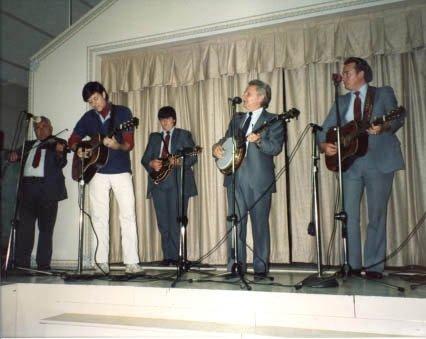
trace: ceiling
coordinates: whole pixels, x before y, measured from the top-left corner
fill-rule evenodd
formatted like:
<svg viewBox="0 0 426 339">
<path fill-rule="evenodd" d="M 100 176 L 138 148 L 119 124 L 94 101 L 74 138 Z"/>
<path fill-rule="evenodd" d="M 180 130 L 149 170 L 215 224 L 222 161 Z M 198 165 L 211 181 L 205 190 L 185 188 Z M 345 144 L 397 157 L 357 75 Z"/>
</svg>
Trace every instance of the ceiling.
<svg viewBox="0 0 426 339">
<path fill-rule="evenodd" d="M 24 87 L 28 87 L 29 69 L 29 63 L 30 57 L 56 37 L 79 19 L 103 0 L 0 0 L 0 81 L 1 85 L 10 84 L 15 84 Z"/>
</svg>

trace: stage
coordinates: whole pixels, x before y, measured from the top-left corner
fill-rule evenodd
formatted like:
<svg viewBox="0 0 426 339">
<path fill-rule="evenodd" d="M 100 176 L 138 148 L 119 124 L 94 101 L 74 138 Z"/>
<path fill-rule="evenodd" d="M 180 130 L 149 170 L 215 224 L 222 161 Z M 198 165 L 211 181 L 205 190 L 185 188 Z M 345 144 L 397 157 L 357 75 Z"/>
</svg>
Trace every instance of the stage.
<svg viewBox="0 0 426 339">
<path fill-rule="evenodd" d="M 299 282 L 310 274 L 306 268 L 273 269 L 271 273 L 275 281 L 260 281 L 256 284 L 249 283 L 253 290 L 242 289 L 237 279 L 212 278 L 196 272 L 185 273 L 182 278 L 194 281 L 181 281 L 172 289 L 170 280 L 155 280 L 151 276 L 174 274 L 174 269 L 160 270 L 152 266 L 146 266 L 146 274 L 152 278 L 138 277 L 113 281 L 105 278 L 88 281 L 65 281 L 59 276 L 8 275 L 6 279 L 2 276 L 1 291 L 1 337 L 130 336 L 155 337 L 215 337 L 238 338 L 301 337 L 426 336 L 426 286 L 412 290 L 409 283 L 395 276 L 386 276 L 382 281 L 405 288 L 405 293 L 377 282 L 355 277 L 346 280 L 338 279 L 339 286 L 335 288 L 284 287 Z M 124 277 L 121 270 L 113 269 L 111 275 Z M 224 273 L 220 268 L 215 271 L 207 271 L 217 274 Z M 211 281 L 199 281 L 205 277 Z M 251 282 L 253 277 L 247 276 Z"/>
</svg>

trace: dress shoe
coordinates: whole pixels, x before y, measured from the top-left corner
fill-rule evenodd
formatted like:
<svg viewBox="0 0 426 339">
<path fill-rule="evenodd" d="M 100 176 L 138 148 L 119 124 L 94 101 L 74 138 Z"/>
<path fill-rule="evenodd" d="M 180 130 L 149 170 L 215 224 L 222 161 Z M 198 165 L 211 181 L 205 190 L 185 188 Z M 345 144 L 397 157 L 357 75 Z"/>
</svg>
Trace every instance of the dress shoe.
<svg viewBox="0 0 426 339">
<path fill-rule="evenodd" d="M 265 272 L 255 272 L 254 275 L 254 279 L 257 280 L 261 280 L 267 278 L 267 273 Z"/>
<path fill-rule="evenodd" d="M 361 274 L 362 270 L 360 269 L 351 269 L 349 273 L 350 276 L 356 276 L 361 277 Z"/>
<path fill-rule="evenodd" d="M 37 269 L 43 271 L 50 271 L 51 269 L 50 265 L 38 265 Z"/>
<path fill-rule="evenodd" d="M 376 280 L 377 279 L 381 279 L 383 278 L 383 274 L 381 272 L 371 271 L 366 271 L 365 274 L 366 279 Z"/>
<path fill-rule="evenodd" d="M 164 260 L 160 261 L 160 266 L 162 266 L 166 267 L 170 265 L 170 260 L 168 259 L 162 259 Z"/>
</svg>

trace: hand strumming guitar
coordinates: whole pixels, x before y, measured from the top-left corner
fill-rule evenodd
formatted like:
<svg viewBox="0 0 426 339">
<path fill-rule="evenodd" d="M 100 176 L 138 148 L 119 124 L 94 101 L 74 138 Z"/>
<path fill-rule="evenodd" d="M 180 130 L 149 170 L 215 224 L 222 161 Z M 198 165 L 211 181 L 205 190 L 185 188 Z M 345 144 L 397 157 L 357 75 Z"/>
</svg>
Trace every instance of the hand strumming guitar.
<svg viewBox="0 0 426 339">
<path fill-rule="evenodd" d="M 158 159 L 154 159 L 149 162 L 149 166 L 155 171 L 158 172 L 162 167 L 162 161 Z"/>
<path fill-rule="evenodd" d="M 320 148 L 321 152 L 325 153 L 328 156 L 334 156 L 337 152 L 337 147 L 335 144 L 331 143 L 330 143 L 322 142 L 324 143 L 320 143 Z"/>
</svg>

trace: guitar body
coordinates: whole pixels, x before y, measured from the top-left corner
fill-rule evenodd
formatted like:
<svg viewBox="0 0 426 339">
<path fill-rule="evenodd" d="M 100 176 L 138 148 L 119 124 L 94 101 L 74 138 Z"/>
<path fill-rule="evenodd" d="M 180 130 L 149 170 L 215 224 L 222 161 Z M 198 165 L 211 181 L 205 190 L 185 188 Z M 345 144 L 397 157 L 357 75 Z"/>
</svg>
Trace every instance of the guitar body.
<svg viewBox="0 0 426 339">
<path fill-rule="evenodd" d="M 104 166 L 108 160 L 109 152 L 108 148 L 103 145 L 101 135 L 97 134 L 91 138 L 91 140 L 80 143 L 80 145 L 92 150 L 89 158 L 84 158 L 82 159 L 78 157 L 76 151 L 74 154 L 72 166 L 72 178 L 77 181 L 81 180 L 81 175 L 83 171 L 83 179 L 85 183 L 89 183 L 98 170 Z"/>
<path fill-rule="evenodd" d="M 168 176 L 170 174 L 174 167 L 171 162 L 169 158 L 164 158 L 166 159 L 161 159 L 162 161 L 162 166 L 160 170 L 158 171 L 153 171 L 149 174 L 151 178 L 155 184 L 158 184 L 164 181 Z"/>
<path fill-rule="evenodd" d="M 342 171 L 346 171 L 358 157 L 362 157 L 366 154 L 368 147 L 368 135 L 362 128 L 360 124 L 354 121 L 352 121 L 341 127 L 340 131 L 341 139 L 341 143 Z M 337 154 L 333 156 L 326 156 L 325 159 L 326 165 L 329 170 L 337 172 L 339 168 L 338 165 L 338 158 Z M 337 135 L 335 127 L 331 127 L 326 134 L 326 142 L 329 143 L 337 144 Z"/>
<path fill-rule="evenodd" d="M 175 165 L 173 165 L 172 159 L 176 160 L 182 157 L 182 154 L 171 154 L 173 155 L 169 155 L 167 158 L 161 159 L 160 159 L 162 162 L 162 166 L 159 171 L 152 171 L 149 175 L 155 184 L 157 185 L 164 181 L 170 174 L 175 167 Z M 192 150 L 191 152 L 185 154 L 185 156 L 194 156 L 198 154 L 203 150 L 200 146 L 195 146 Z"/>
</svg>

